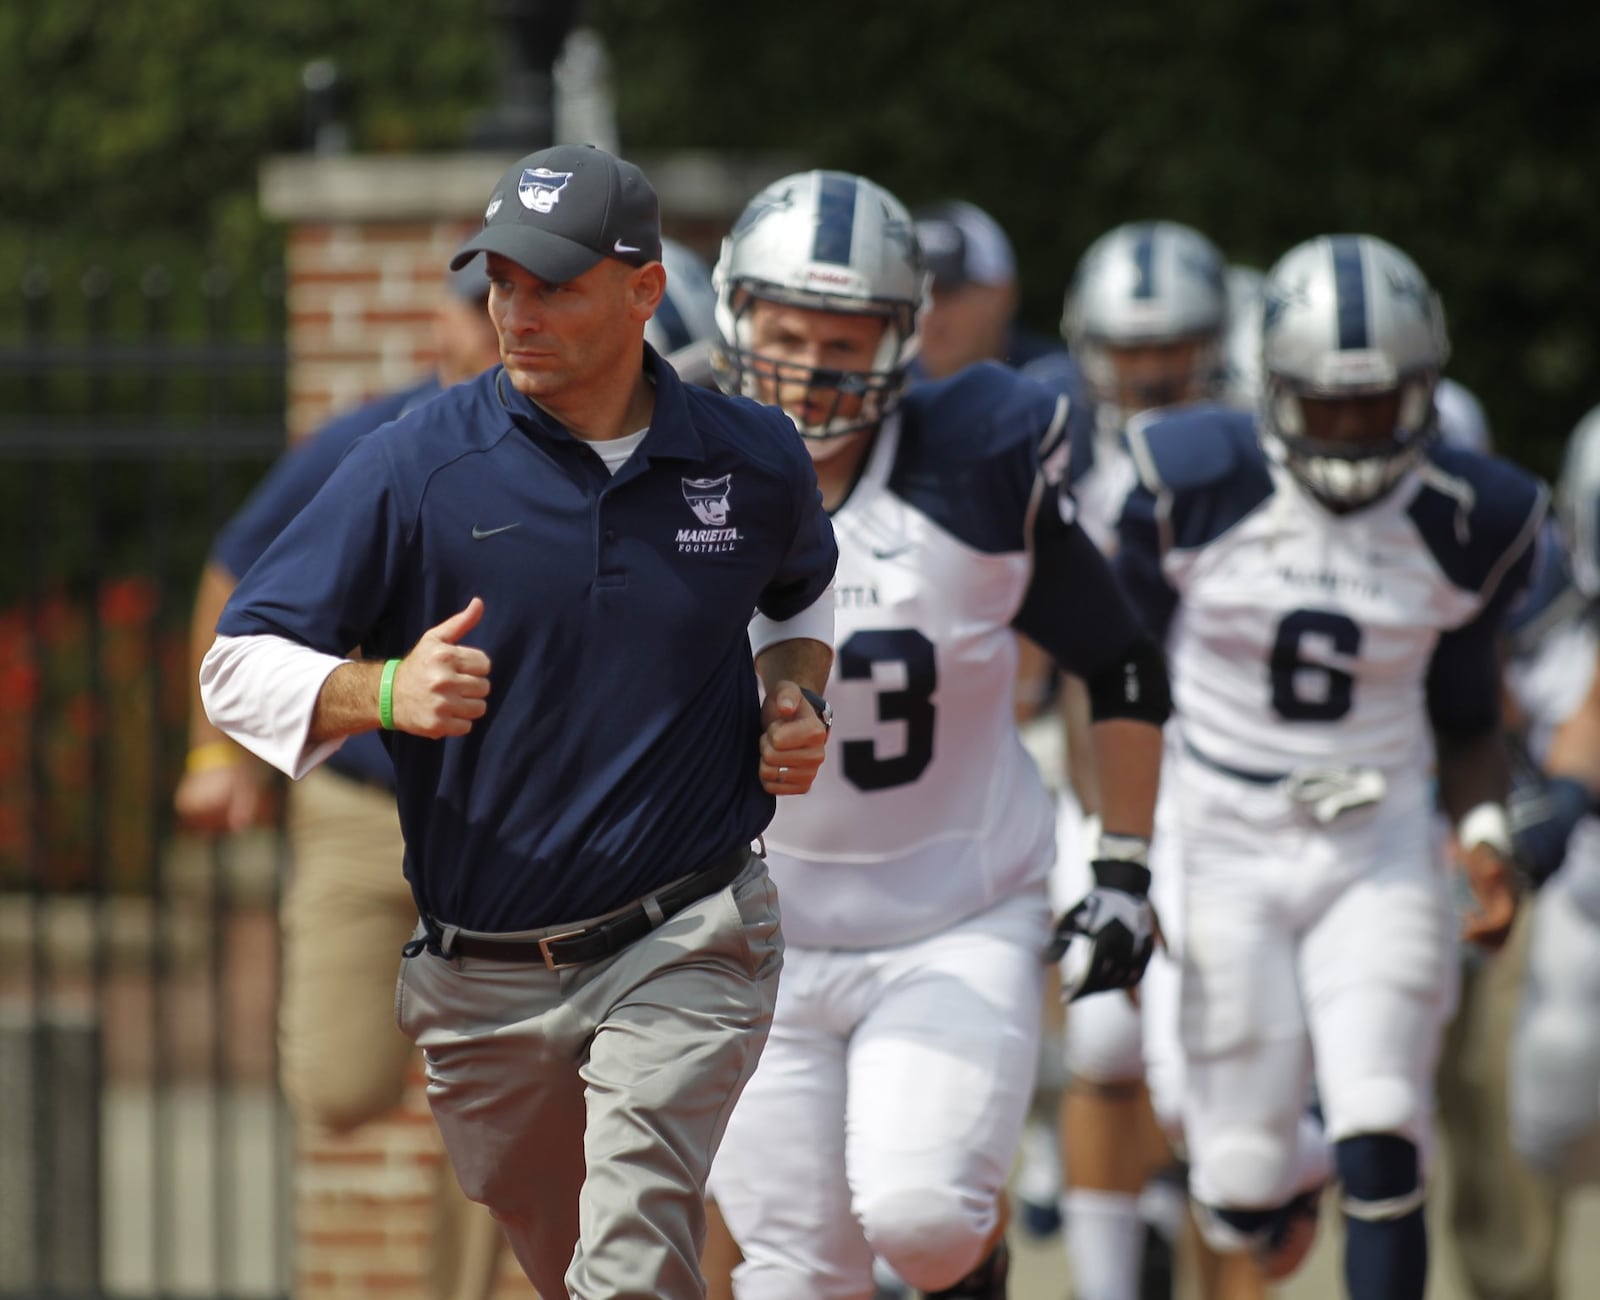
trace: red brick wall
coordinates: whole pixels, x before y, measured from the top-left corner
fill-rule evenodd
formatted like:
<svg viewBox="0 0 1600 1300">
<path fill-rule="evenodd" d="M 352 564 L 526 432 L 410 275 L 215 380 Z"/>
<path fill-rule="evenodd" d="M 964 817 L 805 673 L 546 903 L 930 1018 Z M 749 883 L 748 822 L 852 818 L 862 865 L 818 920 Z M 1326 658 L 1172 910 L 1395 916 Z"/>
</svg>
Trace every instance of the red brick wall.
<svg viewBox="0 0 1600 1300">
<path fill-rule="evenodd" d="M 427 1300 L 434 1186 L 443 1155 L 439 1136 L 424 1095 L 419 1063 L 412 1071 L 404 1099 L 396 1111 L 341 1138 L 304 1134 L 298 1140 L 294 1190 L 295 1240 L 295 1297 L 299 1300 L 356 1300 L 381 1296 L 388 1300 Z M 503 1248 L 495 1300 L 528 1300 L 536 1295 L 507 1248 Z"/>
<path fill-rule="evenodd" d="M 299 224 L 288 237 L 287 286 L 289 369 L 288 418 L 290 438 L 305 437 L 331 416 L 381 393 L 406 385 L 425 373 L 433 361 L 432 318 L 445 284 L 447 260 L 477 223 L 469 219 L 457 222 Z"/>
</svg>

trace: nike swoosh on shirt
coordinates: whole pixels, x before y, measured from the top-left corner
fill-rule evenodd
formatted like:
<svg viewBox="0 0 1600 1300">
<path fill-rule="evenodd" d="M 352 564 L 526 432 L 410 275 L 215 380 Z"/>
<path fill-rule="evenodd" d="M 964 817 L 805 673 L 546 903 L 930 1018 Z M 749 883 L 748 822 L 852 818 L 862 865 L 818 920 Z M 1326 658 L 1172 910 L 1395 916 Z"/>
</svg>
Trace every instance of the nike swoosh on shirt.
<svg viewBox="0 0 1600 1300">
<path fill-rule="evenodd" d="M 471 531 L 472 539 L 481 540 L 510 530 L 520 526 L 519 522 L 488 529 L 484 529 L 474 525 Z"/>
<path fill-rule="evenodd" d="M 872 555 L 879 560 L 887 560 L 900 555 L 912 549 L 910 542 L 896 546 L 882 548 L 876 547 L 872 548 Z"/>
</svg>

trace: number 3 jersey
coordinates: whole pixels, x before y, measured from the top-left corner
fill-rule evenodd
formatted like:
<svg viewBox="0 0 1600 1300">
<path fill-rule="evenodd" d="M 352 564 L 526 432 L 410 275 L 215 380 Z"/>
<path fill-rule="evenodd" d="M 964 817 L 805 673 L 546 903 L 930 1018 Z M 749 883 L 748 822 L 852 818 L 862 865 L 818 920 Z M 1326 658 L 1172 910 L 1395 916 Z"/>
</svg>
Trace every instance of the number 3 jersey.
<svg viewBox="0 0 1600 1300">
<path fill-rule="evenodd" d="M 1308 766 L 1372 766 L 1417 788 L 1431 770 L 1434 732 L 1470 737 L 1498 725 L 1499 641 L 1506 610 L 1526 581 L 1546 500 L 1542 485 L 1505 461 L 1440 444 L 1384 499 L 1348 514 L 1332 513 L 1304 491 L 1260 446 L 1252 415 L 1211 406 L 1134 421 L 1127 437 L 1138 478 L 1118 521 L 1117 573 L 1152 631 L 1165 640 L 1182 744 L 1211 766 L 1270 777 Z"/>
<path fill-rule="evenodd" d="M 1012 720 L 1017 626 L 1074 671 L 1091 672 L 1130 649 L 1143 633 L 1104 561 L 1074 521 L 1071 499 L 1045 481 L 1040 456 L 1060 437 L 1066 404 L 1015 373 L 987 363 L 912 390 L 882 427 L 846 500 L 831 517 L 841 556 L 835 579 L 836 657 L 827 693 L 836 713 L 826 761 L 809 795 L 782 799 L 766 836 L 769 867 L 781 893 L 785 936 L 796 946 L 858 949 L 908 942 L 938 931 L 1022 890 L 1041 887 L 1053 858 L 1054 808 Z"/>
</svg>

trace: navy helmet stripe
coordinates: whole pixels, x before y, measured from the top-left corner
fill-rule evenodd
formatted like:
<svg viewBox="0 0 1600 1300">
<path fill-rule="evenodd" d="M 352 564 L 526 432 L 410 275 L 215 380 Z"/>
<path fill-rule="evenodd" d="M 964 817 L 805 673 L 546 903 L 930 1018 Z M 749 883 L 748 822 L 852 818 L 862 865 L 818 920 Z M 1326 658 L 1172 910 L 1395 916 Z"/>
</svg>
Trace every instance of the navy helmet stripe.
<svg viewBox="0 0 1600 1300">
<path fill-rule="evenodd" d="M 858 185 L 854 177 L 840 173 L 822 173 L 818 203 L 818 217 L 811 256 L 814 261 L 843 265 L 849 265 L 852 252 Z"/>
<path fill-rule="evenodd" d="M 1156 291 L 1154 280 L 1155 228 L 1154 224 L 1142 224 L 1136 228 L 1132 253 L 1137 274 L 1133 295 L 1134 299 L 1149 299 L 1155 297 Z"/>
<path fill-rule="evenodd" d="M 1337 302 L 1338 346 L 1341 350 L 1367 348 L 1369 344 L 1366 295 L 1360 242 L 1355 236 L 1338 236 L 1330 239 Z"/>
</svg>

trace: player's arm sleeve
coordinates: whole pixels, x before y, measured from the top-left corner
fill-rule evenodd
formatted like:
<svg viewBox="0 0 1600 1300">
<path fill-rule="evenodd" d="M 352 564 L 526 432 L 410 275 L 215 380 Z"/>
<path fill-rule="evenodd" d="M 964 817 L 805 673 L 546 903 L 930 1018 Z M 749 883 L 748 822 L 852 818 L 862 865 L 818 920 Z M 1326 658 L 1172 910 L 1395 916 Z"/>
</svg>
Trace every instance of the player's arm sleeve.
<svg viewBox="0 0 1600 1300">
<path fill-rule="evenodd" d="M 1534 566 L 1535 548 L 1529 544 L 1519 554 L 1502 575 L 1493 593 L 1470 622 L 1441 635 L 1431 658 L 1426 685 L 1427 707 L 1432 728 L 1441 738 L 1463 740 L 1489 733 L 1499 727 L 1501 715 L 1502 640 L 1507 614 L 1525 588 Z"/>
<path fill-rule="evenodd" d="M 1114 570 L 1120 586 L 1137 612 L 1143 627 L 1159 643 L 1163 643 L 1178 599 L 1163 570 L 1164 548 L 1157 495 L 1142 482 L 1137 482 L 1126 497 L 1117 522 L 1117 543 Z"/>
<path fill-rule="evenodd" d="M 1135 613 L 1106 560 L 1077 521 L 1074 502 L 1066 488 L 1048 486 L 1041 478 L 1042 493 L 1032 527 L 1033 572 L 1012 626 L 1042 647 L 1066 670 L 1087 679 L 1125 659 L 1146 639 Z"/>
<path fill-rule="evenodd" d="M 213 723 L 243 745 L 281 769 L 298 775 L 332 751 L 308 751 L 305 744 L 317 692 L 328 675 L 356 645 L 371 650 L 398 580 L 402 559 L 409 546 L 410 509 L 403 504 L 381 438 L 360 440 L 319 491 L 246 572 L 218 619 L 218 640 L 204 660 L 201 698 Z"/>
</svg>

